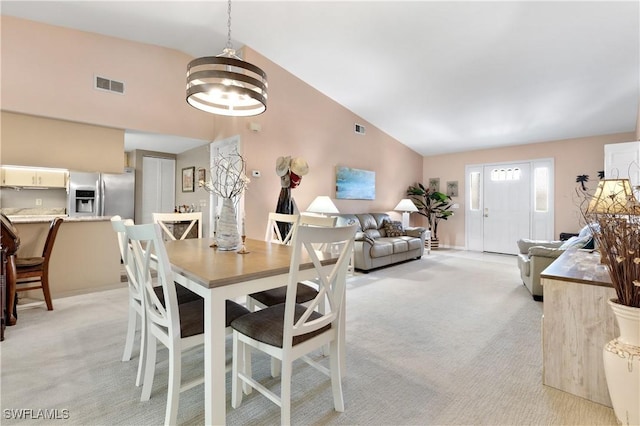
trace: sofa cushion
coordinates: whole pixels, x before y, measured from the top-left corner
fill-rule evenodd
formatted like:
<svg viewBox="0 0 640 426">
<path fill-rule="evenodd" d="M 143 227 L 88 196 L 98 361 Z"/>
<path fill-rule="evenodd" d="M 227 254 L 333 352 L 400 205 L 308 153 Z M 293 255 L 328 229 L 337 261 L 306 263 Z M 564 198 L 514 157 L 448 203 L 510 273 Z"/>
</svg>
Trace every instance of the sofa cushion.
<svg viewBox="0 0 640 426">
<path fill-rule="evenodd" d="M 384 221 L 384 230 L 387 237 L 397 237 L 402 236 L 406 234 L 402 225 L 401 221 Z"/>
<path fill-rule="evenodd" d="M 380 257 L 389 256 L 393 254 L 394 250 L 393 244 L 390 240 L 384 239 L 377 239 L 374 245 L 370 249 L 370 254 L 372 258 L 376 258 Z"/>
<path fill-rule="evenodd" d="M 378 229 L 378 225 L 374 217 L 370 214 L 364 213 L 366 214 L 358 214 L 356 215 L 358 219 L 360 222 L 360 224 L 362 231 L 366 232 L 367 230 L 374 229 Z"/>
<path fill-rule="evenodd" d="M 553 248 L 541 246 L 534 246 L 529 249 L 528 253 L 529 257 L 534 256 L 539 256 L 551 258 L 556 258 L 560 256 L 565 251 L 558 248 Z"/>
</svg>

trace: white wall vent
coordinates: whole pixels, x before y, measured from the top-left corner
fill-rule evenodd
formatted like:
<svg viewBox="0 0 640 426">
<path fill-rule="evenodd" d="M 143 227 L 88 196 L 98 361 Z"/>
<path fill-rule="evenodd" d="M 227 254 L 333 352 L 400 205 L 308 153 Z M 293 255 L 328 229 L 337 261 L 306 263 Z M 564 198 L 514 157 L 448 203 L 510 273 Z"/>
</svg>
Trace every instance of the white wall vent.
<svg viewBox="0 0 640 426">
<path fill-rule="evenodd" d="M 365 127 L 361 125 L 357 124 L 355 124 L 355 129 L 354 127 L 355 133 L 364 135 L 365 133 Z"/>
<path fill-rule="evenodd" d="M 94 83 L 96 89 L 101 90 L 108 91 L 120 94 L 124 94 L 124 82 L 117 81 L 115 80 L 111 80 L 105 77 L 95 76 Z"/>
</svg>

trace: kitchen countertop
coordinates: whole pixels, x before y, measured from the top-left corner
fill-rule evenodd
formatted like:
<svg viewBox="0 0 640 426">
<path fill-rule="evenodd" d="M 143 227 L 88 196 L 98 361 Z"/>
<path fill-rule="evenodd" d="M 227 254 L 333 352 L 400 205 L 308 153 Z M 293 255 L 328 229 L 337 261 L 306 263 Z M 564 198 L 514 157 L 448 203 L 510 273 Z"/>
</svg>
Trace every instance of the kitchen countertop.
<svg viewBox="0 0 640 426">
<path fill-rule="evenodd" d="M 111 216 L 92 216 L 70 217 L 66 215 L 8 215 L 7 217 L 15 224 L 42 223 L 46 223 L 52 221 L 56 217 L 62 217 L 65 223 L 78 222 L 88 222 L 107 221 L 111 219 Z"/>
</svg>

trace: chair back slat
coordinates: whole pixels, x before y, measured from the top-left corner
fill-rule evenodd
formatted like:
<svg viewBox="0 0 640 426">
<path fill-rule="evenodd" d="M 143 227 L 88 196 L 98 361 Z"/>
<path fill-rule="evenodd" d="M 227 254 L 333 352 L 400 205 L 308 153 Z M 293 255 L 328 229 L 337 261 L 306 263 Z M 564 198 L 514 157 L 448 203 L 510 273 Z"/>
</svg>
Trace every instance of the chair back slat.
<svg viewBox="0 0 640 426">
<path fill-rule="evenodd" d="M 281 244 L 290 244 L 298 222 L 300 215 L 296 214 L 288 214 L 269 212 L 268 221 L 265 234 L 265 241 Z M 287 234 L 283 236 L 278 225 L 278 222 L 287 223 L 291 225 Z"/>
<path fill-rule="evenodd" d="M 343 304 L 346 287 L 346 277 L 351 253 L 353 249 L 356 225 L 344 227 L 332 227 L 299 226 L 295 233 L 292 245 L 293 253 L 288 280 L 285 313 L 284 345 L 291 345 L 294 336 L 309 333 L 331 324 L 335 326 Z M 312 260 L 316 278 L 314 282 L 318 284 L 318 294 L 311 302 L 305 305 L 305 312 L 294 324 L 294 317 L 296 294 L 299 280 L 300 265 L 304 251 Z M 323 265 L 318 252 L 313 248 L 316 244 L 340 247 L 336 264 Z M 328 302 L 325 306 L 324 311 L 318 319 L 309 320 L 312 314 L 325 298 Z"/>
<path fill-rule="evenodd" d="M 129 238 L 126 231 L 126 226 L 135 225 L 132 219 L 123 220 L 120 216 L 116 215 L 111 218 L 111 223 L 114 230 L 117 234 L 118 243 L 121 257 L 126 274 L 130 293 L 135 300 L 142 301 L 143 295 L 138 282 L 138 275 L 132 250 L 132 246 L 129 242 Z"/>
<path fill-rule="evenodd" d="M 152 213 L 153 222 L 159 224 L 163 234 L 170 240 L 174 240 L 178 239 L 182 240 L 186 238 L 194 227 L 197 226 L 197 238 L 202 238 L 202 212 L 195 212 L 191 213 Z M 169 223 L 185 222 L 190 221 L 185 231 L 177 239 L 172 230 L 166 225 Z"/>
<path fill-rule="evenodd" d="M 57 217 L 52 220 L 47 236 L 43 250 L 42 256 L 45 260 L 46 263 L 48 263 L 50 256 L 52 252 L 56 237 L 60 227 L 64 221 L 62 217 Z"/>
<path fill-rule="evenodd" d="M 330 227 L 335 227 L 337 222 L 337 216 L 330 217 L 332 216 L 318 216 L 305 214 L 301 214 L 299 222 L 299 225 L 317 226 Z"/>
</svg>

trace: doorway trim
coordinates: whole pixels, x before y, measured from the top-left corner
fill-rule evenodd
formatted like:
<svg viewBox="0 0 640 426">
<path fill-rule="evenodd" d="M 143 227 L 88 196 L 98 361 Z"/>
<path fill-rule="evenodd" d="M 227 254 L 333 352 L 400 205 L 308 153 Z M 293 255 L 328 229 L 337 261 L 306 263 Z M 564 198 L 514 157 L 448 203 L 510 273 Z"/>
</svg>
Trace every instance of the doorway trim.
<svg viewBox="0 0 640 426">
<path fill-rule="evenodd" d="M 529 163 L 531 172 L 530 187 L 530 210 L 529 233 L 521 238 L 548 240 L 553 240 L 555 219 L 554 198 L 555 177 L 554 170 L 554 158 L 537 159 L 473 164 L 465 166 L 465 246 L 468 251 L 484 251 L 484 187 L 484 170 L 487 165 L 491 167 L 517 163 Z M 545 183 L 540 179 L 546 172 Z"/>
</svg>

